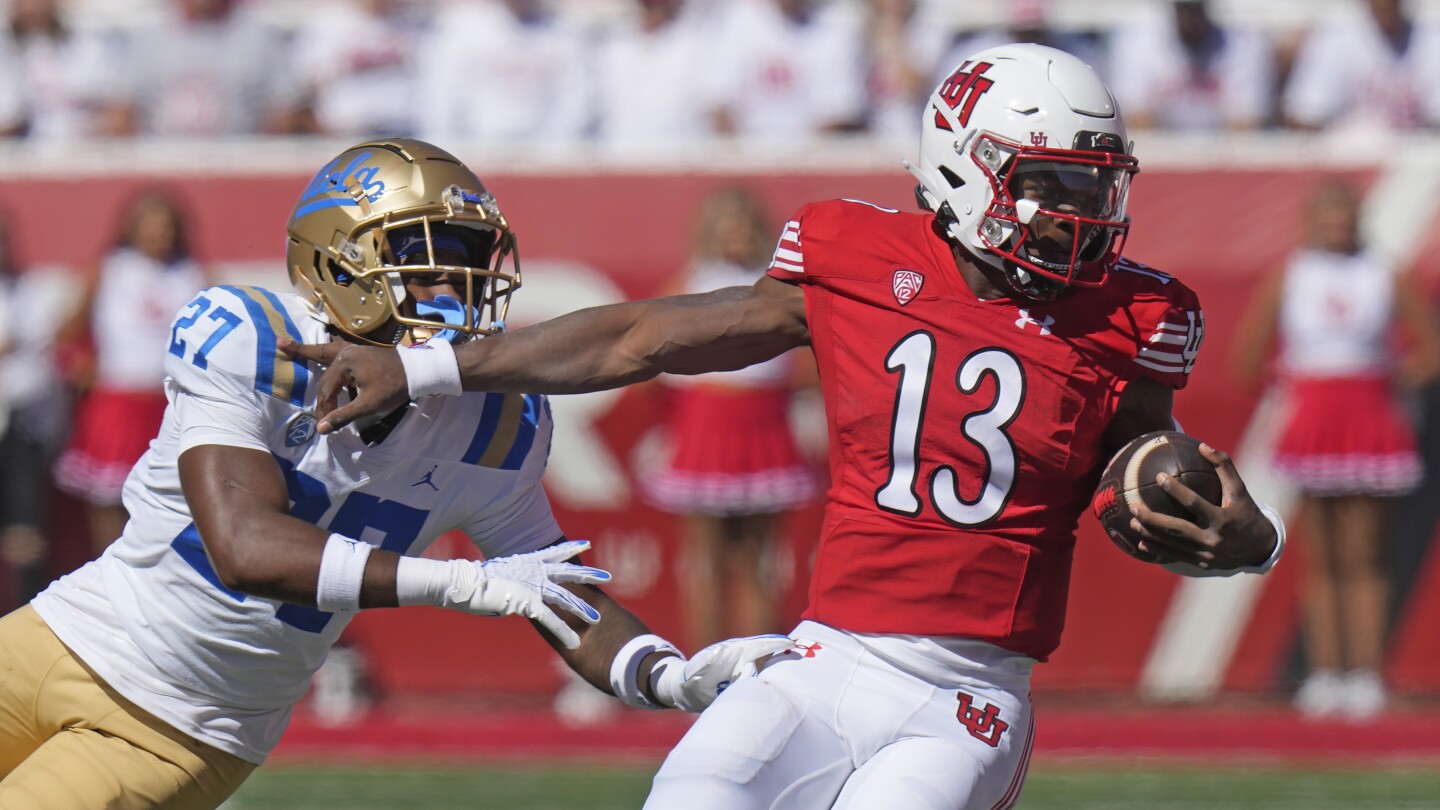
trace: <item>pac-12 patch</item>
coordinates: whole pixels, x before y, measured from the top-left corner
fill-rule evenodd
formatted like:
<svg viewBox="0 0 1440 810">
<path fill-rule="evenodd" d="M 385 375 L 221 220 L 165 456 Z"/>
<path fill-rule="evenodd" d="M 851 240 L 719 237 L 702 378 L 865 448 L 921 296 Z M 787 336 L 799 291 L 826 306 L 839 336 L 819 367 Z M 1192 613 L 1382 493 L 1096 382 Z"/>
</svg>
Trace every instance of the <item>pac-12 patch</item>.
<svg viewBox="0 0 1440 810">
<path fill-rule="evenodd" d="M 313 414 L 306 412 L 296 413 L 286 424 L 285 431 L 285 446 L 290 447 L 296 447 L 306 443 L 313 438 L 316 428 L 316 420 Z"/>
<path fill-rule="evenodd" d="M 916 271 L 905 269 L 898 269 L 894 271 L 892 282 L 892 290 L 895 298 L 902 307 L 908 304 L 920 291 L 924 282 L 924 276 Z"/>
</svg>

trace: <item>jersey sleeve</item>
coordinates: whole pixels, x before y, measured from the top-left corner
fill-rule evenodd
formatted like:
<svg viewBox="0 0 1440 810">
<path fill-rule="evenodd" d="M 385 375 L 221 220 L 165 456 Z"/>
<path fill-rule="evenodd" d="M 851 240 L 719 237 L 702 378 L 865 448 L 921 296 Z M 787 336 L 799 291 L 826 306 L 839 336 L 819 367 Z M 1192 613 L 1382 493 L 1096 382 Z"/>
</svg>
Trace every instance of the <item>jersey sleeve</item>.
<svg viewBox="0 0 1440 810">
<path fill-rule="evenodd" d="M 1146 376 L 1174 389 L 1183 389 L 1188 382 L 1204 338 L 1204 317 L 1197 301 L 1192 303 L 1176 303 L 1167 308 L 1152 328 L 1149 336 L 1134 358 L 1134 362 L 1140 369 L 1140 376 Z"/>
<path fill-rule="evenodd" d="M 267 440 L 269 429 L 274 421 L 271 404 L 264 398 L 254 395 L 228 400 L 197 396 L 179 390 L 172 396 L 179 434 L 178 454 L 191 448 L 206 445 L 222 445 L 271 452 Z"/>
<path fill-rule="evenodd" d="M 259 394 L 303 409 L 312 388 L 311 372 L 306 364 L 279 353 L 276 342 L 283 336 L 305 343 L 288 303 L 274 292 L 254 287 L 228 286 L 207 288 L 181 308 L 171 326 L 164 367 L 170 385 L 196 397 L 233 401 Z"/>
<path fill-rule="evenodd" d="M 894 234 L 903 233 L 902 243 L 908 242 L 910 234 L 904 231 L 906 220 L 893 218 L 901 212 L 861 200 L 845 198 L 815 202 L 805 205 L 785 223 L 767 272 L 768 276 L 790 283 L 827 285 L 852 280 L 871 280 L 868 268 L 875 267 L 878 255 L 890 257 Z M 868 239 L 857 239 L 856 234 L 866 234 Z"/>
<path fill-rule="evenodd" d="M 1177 391 L 1185 387 L 1205 339 L 1205 314 L 1200 307 L 1200 298 L 1173 277 L 1162 285 L 1160 297 L 1143 305 L 1137 314 L 1140 327 L 1140 345 L 1135 355 L 1136 376 L 1146 376 Z"/>
<path fill-rule="evenodd" d="M 544 489 L 538 484 L 520 490 L 491 508 L 465 528 L 466 533 L 487 558 L 530 552 L 549 546 L 562 537 L 562 532 L 554 516 Z"/>
<path fill-rule="evenodd" d="M 548 398 L 538 395 L 486 394 L 497 399 L 498 407 L 486 409 L 495 415 L 493 426 L 482 423 L 481 432 L 493 430 L 494 434 L 474 458 L 467 458 L 471 463 L 515 472 L 508 494 L 482 509 L 465 528 L 466 533 L 487 558 L 531 551 L 550 545 L 562 536 L 541 483 L 546 468 L 553 435 L 553 418 Z"/>
<path fill-rule="evenodd" d="M 1128 301 L 1116 311 L 1113 323 L 1118 333 L 1125 334 L 1124 341 L 1131 359 L 1128 372 L 1120 372 L 1125 377 L 1147 377 L 1173 389 L 1184 388 L 1195 365 L 1205 334 L 1204 316 L 1197 295 L 1175 277 L 1128 259 L 1120 259 L 1111 282 Z"/>
<path fill-rule="evenodd" d="M 814 276 L 807 276 L 806 272 L 802 236 L 802 224 L 813 207 L 806 205 L 786 222 L 778 241 L 770 264 L 767 270 L 767 275 L 787 283 L 804 283 Z"/>
<path fill-rule="evenodd" d="M 224 287 L 207 288 L 185 305 L 173 320 L 164 359 L 167 386 L 179 420 L 181 451 L 200 445 L 217 444 L 267 450 L 266 440 L 272 426 L 305 404 L 312 379 L 307 365 L 279 354 L 275 343 L 282 334 L 303 342 L 293 316 L 280 296 L 258 287 Z"/>
</svg>

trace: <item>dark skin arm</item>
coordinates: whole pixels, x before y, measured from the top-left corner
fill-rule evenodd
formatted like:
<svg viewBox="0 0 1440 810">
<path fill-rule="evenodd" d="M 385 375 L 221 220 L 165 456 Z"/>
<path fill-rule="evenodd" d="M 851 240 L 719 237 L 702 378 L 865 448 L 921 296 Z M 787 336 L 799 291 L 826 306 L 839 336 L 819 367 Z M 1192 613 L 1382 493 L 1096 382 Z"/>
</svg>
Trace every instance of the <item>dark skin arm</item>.
<svg viewBox="0 0 1440 810">
<path fill-rule="evenodd" d="M 211 564 L 224 587 L 243 593 L 314 607 L 319 568 L 329 532 L 288 514 L 290 503 L 282 473 L 268 452 L 220 445 L 205 445 L 186 450 L 178 459 L 182 487 Z M 399 554 L 375 549 L 367 560 L 359 604 L 364 608 L 397 606 L 395 577 Z"/>
<path fill-rule="evenodd" d="M 270 455 L 256 450 L 208 444 L 187 450 L 179 459 L 182 486 L 212 566 L 224 587 L 246 594 L 314 607 L 319 567 L 329 531 L 288 515 L 289 499 L 281 472 Z M 570 666 L 593 684 L 609 693 L 609 667 L 614 655 L 631 637 L 648 632 L 643 623 L 599 589 L 589 585 L 565 585 L 602 613 L 594 626 L 561 611 L 562 618 L 582 637 L 581 647 L 571 651 L 537 622 L 531 623 Z M 360 599 L 361 608 L 396 607 L 395 577 L 400 555 L 375 548 L 367 559 Z M 649 697 L 648 672 L 663 655 L 656 653 L 642 662 L 640 679 Z"/>
<path fill-rule="evenodd" d="M 651 379 L 662 373 L 689 374 L 738 369 L 768 359 L 809 342 L 802 291 L 796 286 L 764 277 L 754 285 L 584 309 L 556 319 L 462 345 L 456 351 L 465 390 L 543 394 L 571 394 L 611 389 Z M 394 350 L 356 345 L 299 345 L 287 342 L 280 345 L 285 352 L 319 362 L 329 367 L 321 380 L 317 408 L 322 433 L 332 432 L 367 414 L 388 412 L 408 400 L 404 373 Z M 355 400 L 337 409 L 337 394 L 346 387 L 360 391 Z"/>
<path fill-rule="evenodd" d="M 601 619 L 592 626 L 575 617 L 562 614 L 562 618 L 580 635 L 581 645 L 575 650 L 568 649 L 538 623 L 532 623 L 540 634 L 571 668 L 588 682 L 607 693 L 612 693 L 609 677 L 612 661 L 620 650 L 631 638 L 650 632 L 644 623 L 626 608 L 595 586 L 566 584 L 561 586 L 572 591 L 601 613 Z M 637 678 L 646 697 L 653 702 L 658 701 L 650 688 L 650 673 L 655 663 L 669 654 L 661 652 L 655 652 L 642 659 Z"/>
</svg>

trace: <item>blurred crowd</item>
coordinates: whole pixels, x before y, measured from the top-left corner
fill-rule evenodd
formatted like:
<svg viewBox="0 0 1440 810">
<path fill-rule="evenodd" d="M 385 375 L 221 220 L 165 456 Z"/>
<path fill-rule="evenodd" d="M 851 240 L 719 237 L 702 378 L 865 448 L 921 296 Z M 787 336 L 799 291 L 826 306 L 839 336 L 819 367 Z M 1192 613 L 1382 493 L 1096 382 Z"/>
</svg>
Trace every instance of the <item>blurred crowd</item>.
<svg viewBox="0 0 1440 810">
<path fill-rule="evenodd" d="M 1006 25 L 979 30 L 965 26 L 956 0 L 614 0 L 605 14 L 584 13 L 586 0 L 318 0 L 295 4 L 285 16 L 259 0 L 146 0 L 140 20 L 96 14 L 84 0 L 8 0 L 8 24 L 0 33 L 0 132 L 34 140 L 142 136 L 178 138 L 321 134 L 344 138 L 397 133 L 437 141 L 527 145 L 584 141 L 624 148 L 653 148 L 730 135 L 775 141 L 841 133 L 868 133 L 910 140 L 918 108 L 939 79 L 966 55 L 1004 41 L 1035 41 L 1083 56 L 1107 77 L 1131 126 L 1181 130 L 1364 128 L 1416 129 L 1440 126 L 1440 70 L 1440 22 L 1430 22 L 1405 0 L 1355 0 L 1317 5 L 1294 30 L 1240 23 L 1205 0 L 1135 0 L 1117 24 L 1091 28 L 1055 25 L 1055 0 L 1020 0 L 1002 5 Z"/>
</svg>

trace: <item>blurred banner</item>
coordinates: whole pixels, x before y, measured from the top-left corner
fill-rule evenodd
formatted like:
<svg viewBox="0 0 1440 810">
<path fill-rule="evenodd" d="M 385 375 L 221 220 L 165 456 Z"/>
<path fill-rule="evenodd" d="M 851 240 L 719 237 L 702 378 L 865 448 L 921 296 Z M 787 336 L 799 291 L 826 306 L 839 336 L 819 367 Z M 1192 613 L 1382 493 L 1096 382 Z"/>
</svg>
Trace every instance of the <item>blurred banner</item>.
<svg viewBox="0 0 1440 810">
<path fill-rule="evenodd" d="M 684 267 L 698 202 L 716 188 L 741 184 L 762 196 L 778 233 L 788 214 L 806 201 L 844 196 L 912 210 L 911 183 L 897 162 L 869 160 L 714 169 L 693 164 L 671 169 L 560 165 L 517 170 L 518 163 L 477 166 L 518 233 L 525 282 L 511 308 L 512 326 L 545 319 L 577 308 L 660 294 Z M 1089 515 L 1082 517 L 1067 631 L 1059 652 L 1036 672 L 1036 691 L 1142 690 L 1158 698 L 1199 699 L 1219 690 L 1264 691 L 1294 682 L 1298 639 L 1295 583 L 1305 546 L 1296 529 L 1290 555 L 1271 577 L 1190 584 L 1118 553 Z M 1265 424 L 1247 432 L 1259 393 L 1237 386 L 1226 365 L 1231 336 L 1250 291 L 1262 274 L 1279 266 L 1298 238 L 1300 202 L 1319 175 L 1302 155 L 1242 161 L 1190 160 L 1182 149 L 1157 168 L 1148 163 L 1132 188 L 1129 256 L 1180 277 L 1199 293 L 1207 314 L 1207 340 L 1192 382 L 1176 403 L 1185 430 L 1235 454 L 1259 495 L 1283 507 L 1290 498 L 1265 472 Z M 0 203 L 15 221 L 13 232 L 23 261 L 84 267 L 102 253 L 118 207 L 139 189 L 159 185 L 176 191 L 193 206 L 197 253 L 223 276 L 288 289 L 283 267 L 284 226 L 295 197 L 326 156 L 307 153 L 261 169 L 238 152 L 212 165 L 190 160 L 181 170 L 91 159 L 92 169 L 3 161 L 13 169 L 0 183 Z M 594 540 L 593 561 L 615 572 L 613 592 L 661 634 L 682 637 L 676 590 L 678 520 L 644 506 L 636 497 L 635 477 L 662 442 L 664 393 L 647 386 L 555 401 L 557 433 L 546 482 L 567 535 Z M 504 693 L 537 698 L 554 691 L 561 681 L 551 651 L 521 621 L 475 619 L 430 608 L 368 612 L 355 621 L 348 637 L 369 656 L 372 678 L 384 694 Z M 1434 479 L 1399 508 L 1393 531 L 1396 608 L 1387 675 L 1399 692 L 1440 691 L 1440 566 L 1432 547 L 1440 501 Z M 1372 190 L 1367 219 L 1385 225 L 1375 233 L 1402 261 L 1425 256 L 1415 270 L 1433 276 L 1440 245 L 1433 195 L 1405 193 L 1435 186 L 1436 165 L 1380 158 L 1372 162 L 1332 161 L 1325 173 L 1349 175 Z M 799 616 L 819 514 L 818 506 L 786 520 L 786 622 Z M 469 543 L 447 536 L 431 555 L 464 555 Z M 1433 469 L 1440 469 L 1437 430 L 1421 424 Z M 1421 418 L 1437 412 L 1424 395 L 1415 397 Z"/>
</svg>

